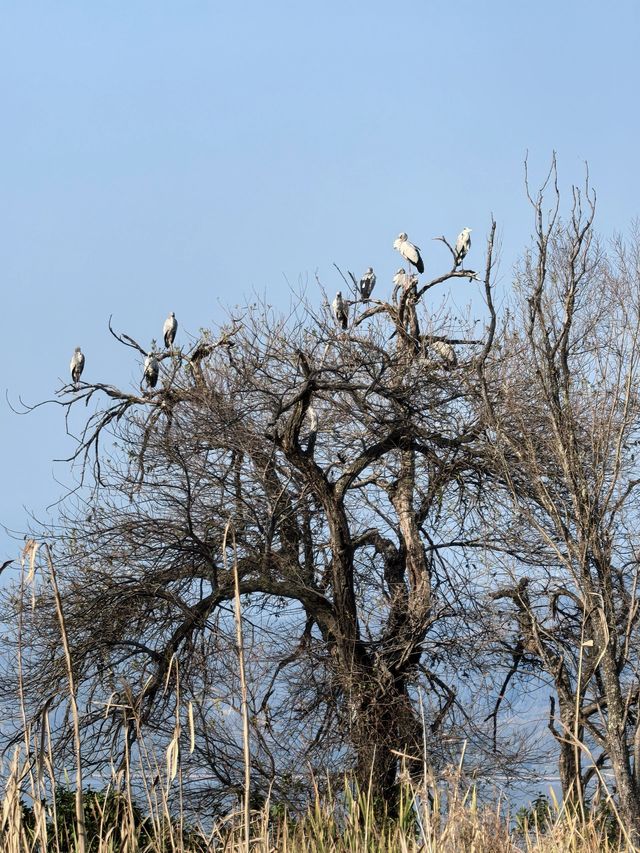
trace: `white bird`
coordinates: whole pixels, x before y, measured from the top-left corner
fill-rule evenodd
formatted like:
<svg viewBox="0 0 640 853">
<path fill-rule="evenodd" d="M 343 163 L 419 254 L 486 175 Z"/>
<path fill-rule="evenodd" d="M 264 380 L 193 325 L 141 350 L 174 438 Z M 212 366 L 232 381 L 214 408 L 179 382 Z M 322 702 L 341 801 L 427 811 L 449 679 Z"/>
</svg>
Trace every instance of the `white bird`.
<svg viewBox="0 0 640 853">
<path fill-rule="evenodd" d="M 392 280 L 396 288 L 401 287 L 404 289 L 408 289 L 413 284 L 417 283 L 417 276 L 414 274 L 407 274 L 404 268 L 397 269 L 397 271 Z"/>
<path fill-rule="evenodd" d="M 458 236 L 455 247 L 454 259 L 456 267 L 460 265 L 470 249 L 471 245 L 471 241 L 470 234 L 472 229 L 465 227 Z"/>
<path fill-rule="evenodd" d="M 424 273 L 424 264 L 420 254 L 420 249 L 408 240 L 406 233 L 402 232 L 396 239 L 393 244 L 393 248 L 397 250 L 403 257 L 416 267 L 419 273 Z"/>
<path fill-rule="evenodd" d="M 309 421 L 309 431 L 307 439 L 306 454 L 312 454 L 316 443 L 318 427 L 318 420 L 316 412 L 312 404 L 307 409 L 306 415 Z"/>
<path fill-rule="evenodd" d="M 429 346 L 441 359 L 446 364 L 451 367 L 455 367 L 457 364 L 457 357 L 454 349 L 448 342 L 440 340 L 434 340 L 430 342 Z"/>
<path fill-rule="evenodd" d="M 85 363 L 85 357 L 81 351 L 81 347 L 76 347 L 70 363 L 70 370 L 73 383 L 77 388 Z"/>
<path fill-rule="evenodd" d="M 159 362 L 152 352 L 150 352 L 145 359 L 143 373 L 143 379 L 146 381 L 147 387 L 153 388 L 157 384 L 159 373 Z"/>
<path fill-rule="evenodd" d="M 368 301 L 375 286 L 376 280 L 376 276 L 372 267 L 369 267 L 360 280 L 359 285 L 360 295 L 363 301 Z"/>
<path fill-rule="evenodd" d="M 163 328 L 163 333 L 165 348 L 168 349 L 172 346 L 176 336 L 178 325 L 174 312 L 171 312 L 165 321 Z"/>
<path fill-rule="evenodd" d="M 306 413 L 309 419 L 310 428 L 310 432 L 317 432 L 318 426 L 318 420 L 316 412 L 313 406 L 309 405 Z"/>
<path fill-rule="evenodd" d="M 417 284 L 418 278 L 416 274 L 407 274 L 405 268 L 400 268 L 393 277 L 394 289 L 392 298 L 395 299 L 398 291 L 401 287 L 405 291 L 409 289 L 413 285 Z"/>
<path fill-rule="evenodd" d="M 332 305 L 333 312 L 337 323 L 341 326 L 343 330 L 346 330 L 348 326 L 348 307 L 342 297 L 341 291 L 338 291 Z"/>
</svg>

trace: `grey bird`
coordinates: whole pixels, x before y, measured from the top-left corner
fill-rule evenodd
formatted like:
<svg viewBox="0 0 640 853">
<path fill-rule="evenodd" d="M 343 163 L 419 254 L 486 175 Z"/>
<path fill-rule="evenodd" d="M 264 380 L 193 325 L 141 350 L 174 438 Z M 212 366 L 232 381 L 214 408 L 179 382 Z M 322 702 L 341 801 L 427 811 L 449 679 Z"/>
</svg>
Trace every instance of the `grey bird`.
<svg viewBox="0 0 640 853">
<path fill-rule="evenodd" d="M 72 380 L 75 386 L 77 387 L 85 365 L 85 357 L 80 347 L 76 347 L 70 363 L 70 371 Z"/>
<path fill-rule="evenodd" d="M 419 273 L 424 273 L 424 264 L 420 254 L 420 248 L 409 241 L 406 233 L 402 231 L 393 243 L 393 248 L 397 250 L 403 257 L 416 267 Z"/>
<path fill-rule="evenodd" d="M 147 356 L 144 363 L 143 378 L 149 388 L 155 387 L 157 383 L 159 374 L 159 362 L 151 351 Z"/>
<path fill-rule="evenodd" d="M 348 307 L 342 297 L 341 291 L 338 291 L 332 305 L 333 312 L 337 323 L 345 330 L 348 328 Z"/>
<path fill-rule="evenodd" d="M 374 289 L 376 281 L 376 276 L 372 267 L 369 267 L 360 280 L 359 285 L 360 296 L 363 301 L 368 301 Z"/>
<path fill-rule="evenodd" d="M 175 339 L 178 327 L 178 323 L 175 317 L 175 313 L 171 312 L 165 321 L 163 328 L 163 335 L 165 347 L 167 349 L 171 348 Z"/>
</svg>

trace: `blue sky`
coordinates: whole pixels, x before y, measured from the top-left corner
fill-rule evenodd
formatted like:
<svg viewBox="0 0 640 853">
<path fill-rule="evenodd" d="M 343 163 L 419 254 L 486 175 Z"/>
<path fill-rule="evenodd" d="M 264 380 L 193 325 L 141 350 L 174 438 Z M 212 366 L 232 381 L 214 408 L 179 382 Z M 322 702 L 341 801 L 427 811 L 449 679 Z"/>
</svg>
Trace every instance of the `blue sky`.
<svg viewBox="0 0 640 853">
<path fill-rule="evenodd" d="M 51 461 L 72 451 L 60 409 L 47 406 L 24 418 L 12 413 L 5 397 L 36 402 L 53 396 L 76 344 L 87 354 L 86 380 L 137 382 L 139 366 L 108 336 L 107 318 L 142 342 L 158 337 L 167 312 L 176 311 L 182 336 L 225 319 L 224 308 L 256 290 L 284 308 L 290 299 L 288 282 L 313 281 L 316 270 L 330 292 L 339 288 L 332 262 L 359 272 L 372 263 L 382 290 L 400 263 L 390 244 L 401 229 L 423 248 L 428 272 L 439 273 L 445 250 L 430 238 L 473 227 L 475 262 L 492 212 L 498 220 L 502 245 L 501 288 L 508 288 L 512 263 L 530 236 L 530 217 L 522 188 L 523 159 L 528 149 L 534 182 L 544 174 L 552 149 L 558 152 L 562 186 L 581 180 L 586 159 L 599 197 L 599 230 L 625 230 L 639 212 L 637 74 L 639 7 L 637 2 L 506 2 L 325 2 L 321 3 L 247 2 L 7 2 L 0 2 L 0 273 L 4 336 L 0 388 L 0 523 L 16 531 L 26 528 L 27 508 L 42 517 L 70 480 L 68 467 Z M 0 555 L 14 556 L 18 546 L 0 532 Z"/>
</svg>

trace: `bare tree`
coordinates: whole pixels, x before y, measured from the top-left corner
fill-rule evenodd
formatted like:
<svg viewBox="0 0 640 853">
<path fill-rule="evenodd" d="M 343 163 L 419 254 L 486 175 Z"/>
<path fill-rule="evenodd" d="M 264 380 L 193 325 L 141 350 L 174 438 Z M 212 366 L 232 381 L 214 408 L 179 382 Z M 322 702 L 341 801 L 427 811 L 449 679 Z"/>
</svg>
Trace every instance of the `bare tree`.
<svg viewBox="0 0 640 853">
<path fill-rule="evenodd" d="M 517 307 L 507 324 L 499 358 L 488 358 L 479 374 L 487 421 L 487 453 L 492 456 L 508 491 L 496 493 L 496 523 L 502 526 L 505 548 L 515 557 L 510 566 L 511 580 L 493 593 L 494 601 L 509 602 L 514 621 L 512 673 L 523 660 L 534 658 L 551 679 L 557 693 L 558 713 L 553 698 L 549 725 L 560 746 L 560 769 L 565 795 L 580 803 L 584 786 L 604 768 L 611 768 L 623 817 L 635 831 L 640 830 L 640 738 L 638 695 L 638 487 L 640 479 L 636 457 L 640 425 L 638 386 L 640 358 L 640 253 L 637 236 L 630 251 L 618 240 L 606 253 L 593 234 L 595 198 L 587 183 L 583 193 L 574 188 L 572 209 L 566 222 L 560 219 L 555 160 L 544 188 L 530 199 L 535 217 L 535 243 L 516 273 Z M 587 771 L 582 772 L 583 752 L 590 751 Z"/>
<path fill-rule="evenodd" d="M 447 281 L 459 288 L 475 287 L 481 276 L 454 268 L 423 285 L 410 275 L 389 301 L 352 302 L 348 331 L 337 328 L 327 306 L 318 314 L 301 298 L 287 318 L 276 317 L 268 308 L 250 309 L 215 338 L 209 333 L 192 349 L 158 353 L 160 383 L 138 394 L 102 382 L 64 389 L 61 404 L 68 413 L 100 396 L 106 403 L 86 419 L 75 456 L 83 484 L 67 505 L 58 531 L 51 531 L 77 680 L 85 703 L 84 723 L 108 745 L 122 722 L 132 743 L 140 725 L 167 732 L 175 709 L 177 672 L 182 696 L 196 707 L 197 745 L 191 760 L 228 788 L 238 783 L 238 730 L 211 725 L 216 703 L 234 704 L 233 634 L 230 611 L 235 586 L 222 554 L 225 528 L 231 523 L 241 592 L 250 629 L 248 663 L 252 695 L 255 773 L 272 782 L 286 755 L 299 767 L 303 755 L 319 766 L 353 751 L 358 780 L 381 802 L 393 803 L 399 760 L 439 763 L 459 749 L 455 720 L 472 723 L 449 680 L 461 653 L 470 658 L 468 631 L 475 600 L 468 554 L 487 545 L 483 511 L 494 497 L 485 490 L 490 471 L 478 412 L 476 375 L 493 348 L 495 311 L 484 340 L 472 339 L 471 329 L 443 312 L 433 317 L 423 304 L 426 293 Z M 24 670 L 36 717 L 46 699 L 55 705 L 61 671 L 47 589 L 42 588 L 31 620 L 35 653 Z M 490 303 L 495 222 L 488 240 L 483 289 Z M 113 334 L 144 358 L 148 354 L 132 337 Z M 491 743 L 482 725 L 473 730 L 479 745 Z M 423 731 L 419 690 L 422 694 L 428 729 Z"/>
</svg>

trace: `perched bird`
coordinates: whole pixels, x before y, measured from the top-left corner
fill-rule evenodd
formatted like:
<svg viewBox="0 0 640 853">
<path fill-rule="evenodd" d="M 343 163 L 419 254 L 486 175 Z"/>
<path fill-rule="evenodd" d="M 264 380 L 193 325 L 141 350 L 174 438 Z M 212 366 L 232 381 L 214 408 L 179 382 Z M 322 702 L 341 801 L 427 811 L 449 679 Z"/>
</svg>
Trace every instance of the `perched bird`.
<svg viewBox="0 0 640 853">
<path fill-rule="evenodd" d="M 338 291 L 332 305 L 333 312 L 337 323 L 345 330 L 348 328 L 348 307 L 342 297 L 341 291 Z"/>
<path fill-rule="evenodd" d="M 407 274 L 405 268 L 399 268 L 394 276 L 392 280 L 396 288 L 402 287 L 404 289 L 408 289 L 413 284 L 417 284 L 417 276 L 414 274 Z"/>
<path fill-rule="evenodd" d="M 471 237 L 470 239 L 471 228 L 465 227 L 458 236 L 455 247 L 454 258 L 455 268 L 460 265 L 470 249 L 471 245 Z"/>
<path fill-rule="evenodd" d="M 360 297 L 365 301 L 369 300 L 376 283 L 376 276 L 372 267 L 369 267 L 360 280 L 359 285 Z"/>
<path fill-rule="evenodd" d="M 81 351 L 81 347 L 76 347 L 70 363 L 70 370 L 73 383 L 77 388 L 85 363 L 85 357 Z"/>
<path fill-rule="evenodd" d="M 147 356 L 144 363 L 143 378 L 146 382 L 147 386 L 151 388 L 155 387 L 157 383 L 159 374 L 159 362 L 151 351 Z"/>
<path fill-rule="evenodd" d="M 396 239 L 393 244 L 393 248 L 397 250 L 403 257 L 416 267 L 419 273 L 424 273 L 424 264 L 420 254 L 419 248 L 407 239 L 407 234 L 403 232 Z"/>
<path fill-rule="evenodd" d="M 318 420 L 316 412 L 313 406 L 310 404 L 307 410 L 307 415 L 309 419 L 310 425 L 310 432 L 314 433 L 317 432 L 318 426 Z"/>
<path fill-rule="evenodd" d="M 405 268 L 399 268 L 393 278 L 394 288 L 392 298 L 395 300 L 399 289 L 406 291 L 413 285 L 417 284 L 418 279 L 416 274 L 407 274 Z"/>
<path fill-rule="evenodd" d="M 171 348 L 176 336 L 178 325 L 174 312 L 171 312 L 165 321 L 163 328 L 163 333 L 165 348 L 167 349 Z"/>
<path fill-rule="evenodd" d="M 448 342 L 440 340 L 434 340 L 430 342 L 429 347 L 439 356 L 443 363 L 451 367 L 455 367 L 457 364 L 457 357 L 454 349 Z"/>
<path fill-rule="evenodd" d="M 307 410 L 307 416 L 309 420 L 309 432 L 307 441 L 306 452 L 309 455 L 313 453 L 317 437 L 318 427 L 318 419 L 314 408 L 311 404 Z"/>
</svg>

